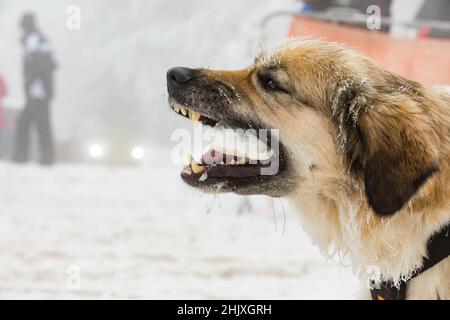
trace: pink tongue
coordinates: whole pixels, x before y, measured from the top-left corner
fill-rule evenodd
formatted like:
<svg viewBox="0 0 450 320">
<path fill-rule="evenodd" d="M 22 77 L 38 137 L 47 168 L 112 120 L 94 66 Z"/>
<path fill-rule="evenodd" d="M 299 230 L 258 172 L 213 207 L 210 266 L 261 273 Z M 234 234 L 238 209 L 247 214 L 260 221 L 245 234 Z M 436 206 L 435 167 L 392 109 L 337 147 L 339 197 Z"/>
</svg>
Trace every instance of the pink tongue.
<svg viewBox="0 0 450 320">
<path fill-rule="evenodd" d="M 227 155 L 217 151 L 214 150 L 210 150 L 202 156 L 202 164 L 205 165 L 211 165 L 220 163 L 224 162 L 225 163 L 229 163 L 234 157 L 230 155 Z"/>
<path fill-rule="evenodd" d="M 202 157 L 202 164 L 210 164 L 214 163 L 214 160 L 216 160 L 216 163 L 219 159 L 220 153 L 215 151 L 216 150 L 208 150 Z M 217 154 L 217 159 L 216 157 Z"/>
<path fill-rule="evenodd" d="M 232 177 L 237 178 L 248 177 L 252 177 L 260 175 L 262 166 L 260 163 L 251 166 L 245 165 L 232 165 L 228 166 L 224 165 L 214 165 L 222 162 L 229 163 L 235 156 L 224 154 L 214 150 L 210 150 L 202 156 L 202 163 L 204 166 L 208 166 L 206 170 L 208 177 L 213 178 L 217 178 Z"/>
</svg>

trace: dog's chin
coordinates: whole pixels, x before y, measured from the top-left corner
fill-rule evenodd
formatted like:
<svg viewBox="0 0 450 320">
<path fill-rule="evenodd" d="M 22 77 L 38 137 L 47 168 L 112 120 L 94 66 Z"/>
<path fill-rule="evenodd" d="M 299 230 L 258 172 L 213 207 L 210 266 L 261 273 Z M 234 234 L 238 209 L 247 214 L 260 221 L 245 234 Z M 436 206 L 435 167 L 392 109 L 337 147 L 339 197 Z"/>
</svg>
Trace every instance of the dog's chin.
<svg viewBox="0 0 450 320">
<path fill-rule="evenodd" d="M 240 157 L 235 154 L 225 154 L 213 149 L 207 150 L 200 160 L 195 160 L 191 158 L 188 165 L 184 167 L 181 173 L 182 180 L 190 186 L 196 188 L 200 189 L 205 192 L 230 192 L 242 195 L 265 195 L 275 197 L 279 197 L 287 195 L 295 180 L 290 173 L 287 152 L 281 142 L 280 142 L 270 135 L 264 140 L 271 152 L 271 157 L 263 160 L 248 159 L 247 157 Z M 171 109 L 178 114 L 195 122 L 212 127 L 213 127 L 220 121 L 211 117 L 210 111 L 207 116 L 197 107 L 191 107 L 177 103 L 174 99 L 169 99 Z M 248 127 L 245 125 L 239 126 L 239 119 L 231 119 L 228 124 L 234 129 L 241 129 L 246 130 L 250 128 L 258 130 L 261 127 L 254 124 Z M 208 162 L 208 158 L 214 155 L 216 160 Z M 277 148 L 270 148 L 276 143 Z M 219 115 L 216 119 L 225 118 Z M 220 122 L 224 123 L 223 119 Z"/>
</svg>

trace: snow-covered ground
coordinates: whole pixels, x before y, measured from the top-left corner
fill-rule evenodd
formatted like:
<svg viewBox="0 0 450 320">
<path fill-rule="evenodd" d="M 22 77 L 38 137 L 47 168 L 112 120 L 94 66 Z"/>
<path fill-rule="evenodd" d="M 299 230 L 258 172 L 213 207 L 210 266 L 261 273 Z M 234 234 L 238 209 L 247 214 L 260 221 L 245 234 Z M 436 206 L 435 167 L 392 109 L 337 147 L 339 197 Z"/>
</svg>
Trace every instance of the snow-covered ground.
<svg viewBox="0 0 450 320">
<path fill-rule="evenodd" d="M 275 210 L 270 209 L 272 201 L 264 197 L 252 198 L 253 212 L 239 215 L 236 210 L 242 198 L 229 195 L 205 195 L 184 186 L 178 176 L 178 169 L 173 166 L 153 165 L 143 168 L 111 168 L 96 166 L 78 166 L 60 165 L 52 169 L 42 168 L 32 165 L 23 167 L 0 162 L 0 260 L 0 298 L 75 298 L 98 299 L 104 298 L 163 299 L 169 298 L 192 299 L 279 299 L 352 298 L 358 284 L 348 268 L 339 267 L 335 262 L 325 260 L 312 245 L 304 233 L 294 211 L 283 201 L 286 212 L 284 216 L 280 201 L 274 200 Z"/>
</svg>

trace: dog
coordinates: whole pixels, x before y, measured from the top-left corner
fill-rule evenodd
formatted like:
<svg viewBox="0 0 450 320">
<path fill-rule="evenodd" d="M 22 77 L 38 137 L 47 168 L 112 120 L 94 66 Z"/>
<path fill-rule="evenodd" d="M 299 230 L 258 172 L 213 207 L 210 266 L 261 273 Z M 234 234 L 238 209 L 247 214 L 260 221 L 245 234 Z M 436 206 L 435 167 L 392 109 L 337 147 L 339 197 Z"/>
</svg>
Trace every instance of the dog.
<svg viewBox="0 0 450 320">
<path fill-rule="evenodd" d="M 392 288 L 399 288 L 407 281 L 407 287 L 403 294 L 405 299 L 450 299 L 450 260 L 448 254 L 428 270 L 420 273 L 420 269 L 429 256 L 429 240 L 450 223 L 450 89 L 445 86 L 430 88 L 383 69 L 373 61 L 353 50 L 337 44 L 318 40 L 291 39 L 284 42 L 271 51 L 260 54 L 249 68 L 236 71 L 223 71 L 203 69 L 173 68 L 166 73 L 170 108 L 181 115 L 210 126 L 220 123 L 232 129 L 258 129 L 279 130 L 278 136 L 271 134 L 266 140 L 267 145 L 279 145 L 275 156 L 279 162 L 275 174 L 264 175 L 259 172 L 265 166 L 258 161 L 251 163 L 241 157 L 232 156 L 231 162 L 218 164 L 206 164 L 203 157 L 199 162 L 192 160 L 183 170 L 181 177 L 188 184 L 207 192 L 232 192 L 242 195 L 267 195 L 273 197 L 286 197 L 298 210 L 305 228 L 314 242 L 325 255 L 338 254 L 349 258 L 355 272 L 361 280 L 360 298 L 375 298 L 366 284 L 385 285 L 389 282 Z M 448 249 L 448 241 L 444 239 L 444 251 Z M 372 279 L 372 270 L 379 275 Z"/>
</svg>

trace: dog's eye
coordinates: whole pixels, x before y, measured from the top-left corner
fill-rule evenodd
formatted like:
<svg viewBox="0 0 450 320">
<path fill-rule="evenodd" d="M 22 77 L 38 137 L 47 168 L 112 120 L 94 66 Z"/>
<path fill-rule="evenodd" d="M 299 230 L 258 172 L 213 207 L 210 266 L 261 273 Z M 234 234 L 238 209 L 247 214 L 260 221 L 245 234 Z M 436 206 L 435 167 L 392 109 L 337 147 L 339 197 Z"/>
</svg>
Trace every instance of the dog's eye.
<svg viewBox="0 0 450 320">
<path fill-rule="evenodd" d="M 280 85 L 274 78 L 267 74 L 259 74 L 258 76 L 258 80 L 262 88 L 267 91 L 274 92 L 288 92 L 284 89 Z"/>
</svg>

